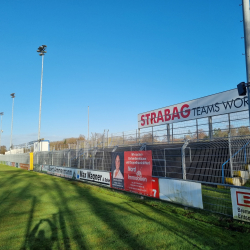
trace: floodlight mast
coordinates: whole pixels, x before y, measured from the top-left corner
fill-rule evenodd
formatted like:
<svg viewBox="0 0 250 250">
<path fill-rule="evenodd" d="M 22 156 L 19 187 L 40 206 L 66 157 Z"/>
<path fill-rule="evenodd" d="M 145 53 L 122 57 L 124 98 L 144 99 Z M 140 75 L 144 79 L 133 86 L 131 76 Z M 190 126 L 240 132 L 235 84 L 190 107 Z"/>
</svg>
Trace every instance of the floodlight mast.
<svg viewBox="0 0 250 250">
<path fill-rule="evenodd" d="M 39 46 L 37 52 L 38 52 L 41 57 L 42 55 L 42 63 L 41 78 L 41 82 L 40 97 L 40 101 L 39 116 L 39 120 L 38 135 L 38 142 L 40 139 L 40 135 L 41 119 L 41 115 L 42 99 L 42 92 L 43 76 L 43 68 L 44 54 L 47 53 L 45 50 L 47 47 L 46 45 L 41 45 L 43 46 Z"/>
<path fill-rule="evenodd" d="M 2 116 L 5 114 L 2 112 L 0 113 L 1 117 L 1 123 L 0 136 L 0 151 L 1 149 L 1 135 L 3 131 L 2 130 Z"/>
<path fill-rule="evenodd" d="M 13 98 L 12 109 L 12 115 L 11 130 L 10 145 L 10 149 L 12 149 L 12 138 L 13 124 L 13 117 L 14 107 L 14 103 L 15 93 L 11 93 L 13 94 L 10 94 L 11 98 Z"/>
<path fill-rule="evenodd" d="M 244 34 L 245 52 L 246 67 L 247 81 L 247 85 L 246 83 L 248 99 L 249 117 L 249 127 L 250 125 L 250 91 L 249 87 L 250 77 L 250 23 L 249 4 L 249 0 L 242 0 L 243 19 L 244 30 Z"/>
</svg>

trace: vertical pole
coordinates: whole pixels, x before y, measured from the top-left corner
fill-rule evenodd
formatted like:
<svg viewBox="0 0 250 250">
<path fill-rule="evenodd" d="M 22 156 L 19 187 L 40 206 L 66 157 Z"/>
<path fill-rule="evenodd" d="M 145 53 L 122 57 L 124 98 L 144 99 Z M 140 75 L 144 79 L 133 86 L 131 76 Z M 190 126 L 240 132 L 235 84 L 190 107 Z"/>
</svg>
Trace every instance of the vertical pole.
<svg viewBox="0 0 250 250">
<path fill-rule="evenodd" d="M 249 6 L 249 0 L 242 0 L 243 16 L 244 33 L 245 51 L 246 69 L 247 78 L 247 82 L 249 82 L 250 80 L 250 23 Z"/>
<path fill-rule="evenodd" d="M 111 140 L 110 144 L 112 147 L 113 143 L 113 136 L 111 132 Z"/>
<path fill-rule="evenodd" d="M 78 167 L 80 170 L 81 165 L 80 167 L 81 164 L 80 163 L 81 149 L 79 149 L 78 154 Z"/>
<path fill-rule="evenodd" d="M 244 154 L 245 164 L 247 164 L 246 151 L 246 147 L 244 147 Z"/>
<path fill-rule="evenodd" d="M 167 142 L 170 143 L 170 124 L 165 125 L 167 126 L 166 130 L 167 128 Z"/>
<path fill-rule="evenodd" d="M 70 149 L 68 152 L 68 164 L 67 164 L 69 168 L 70 166 Z"/>
<path fill-rule="evenodd" d="M 40 135 L 41 119 L 41 115 L 42 99 L 42 92 L 43 76 L 43 69 L 44 55 L 42 55 L 42 65 L 41 78 L 41 82 L 40 97 L 40 101 L 39 116 L 39 121 L 38 136 L 38 142 L 40 139 Z"/>
<path fill-rule="evenodd" d="M 172 124 L 172 144 L 173 142 L 174 137 L 173 130 L 173 122 Z"/>
<path fill-rule="evenodd" d="M 185 155 L 185 150 L 187 146 L 189 143 L 188 139 L 187 141 L 186 139 L 185 142 L 183 145 L 181 149 L 182 161 L 182 167 L 183 179 L 186 180 L 186 170 Z"/>
<path fill-rule="evenodd" d="M 140 144 L 140 128 L 138 128 L 138 140 Z"/>
<path fill-rule="evenodd" d="M 229 132 L 228 137 L 229 149 L 230 163 L 230 167 L 231 177 L 233 177 L 233 160 L 232 156 L 231 141 L 231 135 Z"/>
<path fill-rule="evenodd" d="M 12 117 L 11 128 L 11 132 L 10 145 L 10 149 L 12 146 L 12 138 L 13 124 L 13 119 L 14 105 L 14 96 L 13 98 L 12 111 Z"/>
<path fill-rule="evenodd" d="M 228 114 L 228 121 L 229 125 L 227 126 L 229 126 L 228 131 L 231 136 L 231 127 L 230 114 Z"/>
<path fill-rule="evenodd" d="M 244 33 L 245 51 L 246 68 L 247 82 L 248 83 L 249 83 L 250 79 L 250 23 L 249 4 L 249 0 L 242 0 L 243 17 Z M 248 99 L 249 115 L 249 126 L 250 124 L 250 90 L 248 84 L 247 84 Z"/>
<path fill-rule="evenodd" d="M 109 136 L 108 138 L 109 128 L 107 131 L 107 147 L 109 147 Z"/>
<path fill-rule="evenodd" d="M 213 138 L 213 132 L 212 129 L 213 131 L 212 126 L 212 117 L 210 116 L 208 117 L 209 131 L 209 140 L 211 141 Z"/>
<path fill-rule="evenodd" d="M 154 144 L 154 140 L 153 129 L 153 125 L 152 127 L 152 144 Z"/>
<path fill-rule="evenodd" d="M 136 144 L 137 142 L 137 128 L 136 130 Z"/>
<path fill-rule="evenodd" d="M 198 123 L 198 119 L 196 119 L 196 131 L 197 137 L 197 141 L 199 141 L 199 136 Z"/>
</svg>

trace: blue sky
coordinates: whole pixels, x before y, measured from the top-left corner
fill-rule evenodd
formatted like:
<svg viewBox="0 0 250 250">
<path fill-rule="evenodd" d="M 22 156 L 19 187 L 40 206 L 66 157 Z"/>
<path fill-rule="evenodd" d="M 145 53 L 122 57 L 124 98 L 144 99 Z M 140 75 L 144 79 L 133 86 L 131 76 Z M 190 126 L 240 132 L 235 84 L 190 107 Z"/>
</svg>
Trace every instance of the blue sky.
<svg viewBox="0 0 250 250">
<path fill-rule="evenodd" d="M 244 49 L 242 14 L 241 1 L 215 0 L 206 1 L 194 0 L 190 1 L 182 0 L 177 1 L 161 0 L 76 0 L 47 1 L 17 0 L 10 1 L 2 0 L 0 12 L 1 55 L 0 66 L 0 83 L 1 89 L 0 112 L 4 112 L 3 123 L 2 145 L 9 147 L 10 139 L 12 105 L 11 92 L 16 93 L 14 112 L 13 133 L 13 145 L 37 139 L 38 127 L 41 69 L 41 58 L 36 51 L 39 45 L 45 44 L 48 46 L 44 61 L 41 137 L 51 141 L 71 137 L 76 137 L 80 134 L 87 136 L 87 107 L 90 106 L 90 132 L 102 133 L 104 129 L 109 129 L 110 133 L 132 130 L 137 128 L 137 114 L 162 107 L 234 88 L 240 82 L 246 80 Z"/>
</svg>

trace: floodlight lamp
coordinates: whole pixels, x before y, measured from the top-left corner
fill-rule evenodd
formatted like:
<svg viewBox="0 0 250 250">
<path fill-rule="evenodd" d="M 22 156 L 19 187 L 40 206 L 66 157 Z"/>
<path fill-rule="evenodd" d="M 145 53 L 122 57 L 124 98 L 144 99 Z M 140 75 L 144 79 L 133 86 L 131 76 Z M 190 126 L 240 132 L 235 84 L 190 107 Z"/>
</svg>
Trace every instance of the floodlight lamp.
<svg viewBox="0 0 250 250">
<path fill-rule="evenodd" d="M 44 49 L 45 48 L 48 47 L 46 45 L 42 45 Z"/>
<path fill-rule="evenodd" d="M 15 93 L 10 94 L 11 96 L 11 98 L 15 98 Z"/>
<path fill-rule="evenodd" d="M 1 112 L 0 115 L 4 115 L 4 112 Z"/>
<path fill-rule="evenodd" d="M 45 54 L 42 52 L 38 55 L 43 56 Z"/>
</svg>

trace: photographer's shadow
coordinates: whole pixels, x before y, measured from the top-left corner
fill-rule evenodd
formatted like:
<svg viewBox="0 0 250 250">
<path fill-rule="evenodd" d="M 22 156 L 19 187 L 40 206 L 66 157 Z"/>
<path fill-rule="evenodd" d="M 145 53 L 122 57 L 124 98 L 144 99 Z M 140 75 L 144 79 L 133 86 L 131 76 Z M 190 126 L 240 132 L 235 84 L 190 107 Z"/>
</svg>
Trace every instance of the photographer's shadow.
<svg viewBox="0 0 250 250">
<path fill-rule="evenodd" d="M 48 219 L 41 219 L 40 221 L 34 228 L 29 235 L 27 240 L 26 243 L 26 249 L 42 250 L 46 249 L 47 250 L 52 249 L 54 242 L 58 241 L 57 240 L 57 229 L 55 225 Z M 45 230 L 39 228 L 42 226 L 47 226 L 43 224 L 46 223 L 48 224 L 50 228 L 51 234 L 49 237 L 46 237 Z"/>
</svg>

